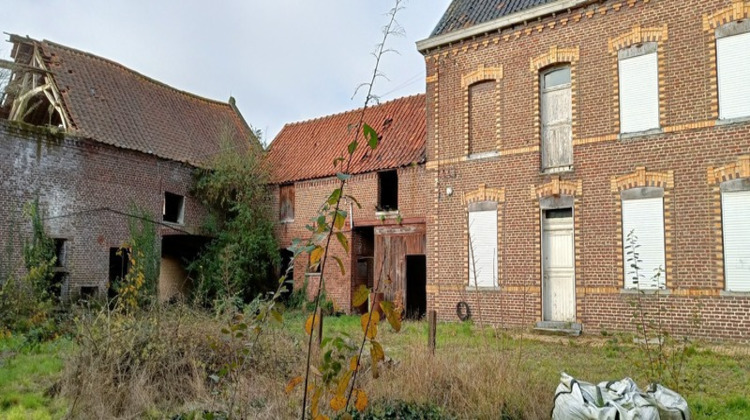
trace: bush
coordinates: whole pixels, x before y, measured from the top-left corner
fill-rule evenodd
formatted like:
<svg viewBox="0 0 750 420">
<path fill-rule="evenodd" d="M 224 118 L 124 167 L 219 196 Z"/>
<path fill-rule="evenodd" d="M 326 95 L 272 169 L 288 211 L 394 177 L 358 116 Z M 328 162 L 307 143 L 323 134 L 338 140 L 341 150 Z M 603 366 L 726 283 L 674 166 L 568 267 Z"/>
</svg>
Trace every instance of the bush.
<svg viewBox="0 0 750 420">
<path fill-rule="evenodd" d="M 355 411 L 350 412 L 354 420 L 402 419 L 403 420 L 430 420 L 453 419 L 454 417 L 449 415 L 442 409 L 438 406 L 429 403 L 421 404 L 398 400 L 394 402 L 379 401 L 372 404 L 363 414 Z"/>
<path fill-rule="evenodd" d="M 202 413 L 218 413 L 231 411 L 245 413 L 245 417 L 263 417 L 264 412 L 282 413 L 281 417 L 288 417 L 286 400 L 283 393 L 284 378 L 292 369 L 290 364 L 301 363 L 295 351 L 300 349 L 284 335 L 262 335 L 245 363 L 237 365 L 238 355 L 245 355 L 246 342 L 234 340 L 222 333 L 224 322 L 203 311 L 177 304 L 167 307 L 157 307 L 147 310 L 83 312 L 77 319 L 76 351 L 67 363 L 60 392 L 72 404 L 71 413 L 72 418 L 117 418 L 166 417 L 170 413 L 184 413 L 174 418 L 202 418 Z M 230 383 L 223 373 L 229 368 L 238 371 L 236 383 Z"/>
</svg>

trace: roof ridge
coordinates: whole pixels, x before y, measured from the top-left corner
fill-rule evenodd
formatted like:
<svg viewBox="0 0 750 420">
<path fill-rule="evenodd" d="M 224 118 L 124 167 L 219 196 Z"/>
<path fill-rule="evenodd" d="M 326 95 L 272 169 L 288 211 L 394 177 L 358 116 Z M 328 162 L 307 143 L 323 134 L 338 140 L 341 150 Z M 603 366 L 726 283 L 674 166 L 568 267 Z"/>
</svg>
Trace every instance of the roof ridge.
<svg viewBox="0 0 750 420">
<path fill-rule="evenodd" d="M 227 106 L 231 108 L 229 102 L 222 102 L 222 101 L 205 97 L 171 86 L 165 83 L 152 78 L 140 72 L 130 68 L 120 63 L 110 59 L 88 52 L 61 44 L 45 39 L 41 41 L 31 38 L 27 36 L 26 39 L 39 43 L 46 43 L 58 48 L 66 49 L 71 52 L 89 57 L 120 68 L 133 74 L 153 84 L 166 88 L 190 98 L 214 104 Z"/>
<path fill-rule="evenodd" d="M 282 131 L 286 126 L 294 126 L 331 118 L 341 116 L 347 114 L 352 114 L 363 111 L 364 106 L 358 108 L 346 111 L 343 111 L 331 114 L 313 118 L 287 123 L 282 127 Z M 381 107 L 399 101 L 403 101 L 421 96 L 425 96 L 425 93 L 419 93 L 397 98 L 396 98 L 374 105 L 367 106 L 367 109 L 372 109 Z"/>
</svg>

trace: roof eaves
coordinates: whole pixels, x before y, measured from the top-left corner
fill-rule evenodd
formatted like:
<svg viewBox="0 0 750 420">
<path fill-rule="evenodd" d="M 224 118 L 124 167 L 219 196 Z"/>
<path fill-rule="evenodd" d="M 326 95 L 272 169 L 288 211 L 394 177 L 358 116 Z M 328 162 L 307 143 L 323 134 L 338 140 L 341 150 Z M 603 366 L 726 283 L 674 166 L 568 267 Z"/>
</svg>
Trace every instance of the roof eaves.
<svg viewBox="0 0 750 420">
<path fill-rule="evenodd" d="M 416 43 L 418 51 L 424 54 L 429 50 L 448 44 L 454 43 L 472 37 L 479 36 L 505 28 L 516 24 L 535 19 L 554 13 L 583 6 L 592 3 L 597 3 L 601 0 L 561 0 L 554 2 L 542 5 L 486 22 L 463 29 L 422 40 Z"/>
</svg>

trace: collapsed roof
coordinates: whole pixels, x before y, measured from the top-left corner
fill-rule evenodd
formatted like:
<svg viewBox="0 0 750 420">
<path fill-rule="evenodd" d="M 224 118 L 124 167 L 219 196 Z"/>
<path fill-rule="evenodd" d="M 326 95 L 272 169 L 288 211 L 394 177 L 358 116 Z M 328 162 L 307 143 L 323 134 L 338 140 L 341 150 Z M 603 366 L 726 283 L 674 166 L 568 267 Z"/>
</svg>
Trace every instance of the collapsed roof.
<svg viewBox="0 0 750 420">
<path fill-rule="evenodd" d="M 110 60 L 45 40 L 41 41 L 10 34 L 13 62 L 1 60 L 0 66 L 10 69 L 12 74 L 0 106 L 0 118 L 37 125 L 58 127 L 71 134 L 114 146 L 152 154 L 162 158 L 198 165 L 205 163 L 224 148 L 243 152 L 257 140 L 237 109 L 232 98 L 226 103 L 203 98 L 174 88 L 147 77 Z"/>
</svg>

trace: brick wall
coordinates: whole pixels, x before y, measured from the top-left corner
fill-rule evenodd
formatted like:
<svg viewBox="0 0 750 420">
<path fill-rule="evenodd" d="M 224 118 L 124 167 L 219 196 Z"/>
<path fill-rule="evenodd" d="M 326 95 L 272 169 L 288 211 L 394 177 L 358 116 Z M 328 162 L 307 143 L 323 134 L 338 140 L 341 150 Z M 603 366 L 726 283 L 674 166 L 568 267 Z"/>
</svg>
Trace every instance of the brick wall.
<svg viewBox="0 0 750 420">
<path fill-rule="evenodd" d="M 309 238 L 310 232 L 304 227 L 318 216 L 318 210 L 334 189 L 338 188 L 338 179 L 331 178 L 295 182 L 295 221 L 277 224 L 276 232 L 282 247 L 288 247 L 294 238 Z M 353 175 L 347 185 L 345 194 L 355 197 L 362 207 L 360 210 L 352 201 L 342 201 L 342 205 L 347 212 L 352 211 L 343 230 L 348 240 L 352 245 L 351 221 L 355 227 L 366 225 L 377 225 L 381 223 L 375 215 L 375 208 L 378 201 L 378 173 L 373 173 Z M 404 222 L 424 218 L 429 186 L 424 165 L 398 168 L 398 196 L 399 212 Z M 343 275 L 337 263 L 332 258 L 328 261 L 325 271 L 326 292 L 340 310 L 349 311 L 351 304 L 351 274 L 356 268 L 356 261 L 352 261 L 351 252 L 347 254 L 334 238 L 330 255 L 340 257 L 347 271 Z M 294 272 L 295 287 L 300 287 L 304 282 L 308 256 L 304 255 L 295 261 Z M 308 276 L 308 293 L 311 297 L 317 289 L 318 276 Z M 276 213 L 278 216 L 278 186 L 274 191 Z M 385 223 L 396 223 L 392 219 Z"/>
<path fill-rule="evenodd" d="M 69 282 L 64 288 L 63 293 L 74 295 L 80 292 L 80 287 L 97 287 L 100 293 L 106 293 L 109 268 L 109 249 L 122 245 L 129 237 L 126 217 L 112 212 L 96 209 L 108 208 L 128 214 L 131 204 L 149 212 L 155 219 L 160 221 L 165 191 L 185 196 L 184 226 L 174 226 L 185 231 L 195 231 L 205 216 L 205 210 L 189 193 L 192 184 L 191 167 L 138 152 L 125 150 L 70 136 L 54 135 L 43 129 L 1 121 L 0 126 L 0 212 L 0 245 L 4 245 L 12 235 L 10 230 L 15 230 L 28 237 L 29 232 L 28 224 L 21 216 L 23 206 L 38 196 L 46 220 L 46 228 L 50 237 L 66 239 Z M 20 242 L 16 241 L 14 266 L 21 267 Z M 161 225 L 158 230 L 163 234 L 183 233 Z"/>
<path fill-rule="evenodd" d="M 456 319 L 456 302 L 466 299 L 476 311 L 477 296 L 466 288 L 468 281 L 465 253 L 467 207 L 463 197 L 481 187 L 504 190 L 504 202 L 499 207 L 503 226 L 498 226 L 500 289 L 480 292 L 483 317 L 496 323 L 529 326 L 542 318 L 539 191 L 546 195 L 544 185 L 573 185 L 567 193 L 575 199 L 576 315 L 586 331 L 631 328 L 630 294 L 620 292 L 623 287 L 619 192 L 612 190 L 612 179 L 636 173 L 639 169 L 673 175 L 673 185 L 665 187 L 668 280 L 670 290 L 668 323 L 677 332 L 686 332 L 694 313 L 703 315 L 697 334 L 704 337 L 750 341 L 750 295 L 726 296 L 723 292 L 720 211 L 716 183 L 706 181 L 707 169 L 731 165 L 750 152 L 750 123 L 717 124 L 714 41 L 711 23 L 718 20 L 731 21 L 734 13 L 750 13 L 750 3 L 726 0 L 690 1 L 604 1 L 426 52 L 427 82 L 428 178 L 424 186 L 431 185 L 427 219 L 428 259 L 428 306 L 438 311 L 441 319 Z M 619 140 L 619 122 L 616 47 L 646 41 L 659 43 L 660 115 L 662 133 Z M 564 61 L 572 65 L 573 127 L 573 169 L 554 176 L 540 173 L 538 71 Z M 496 157 L 469 159 L 465 146 L 469 114 L 472 120 L 479 118 L 498 122 Z M 488 68 L 503 69 L 487 80 L 498 80 L 499 106 L 485 101 L 472 102 L 469 110 L 466 78 Z"/>
</svg>

